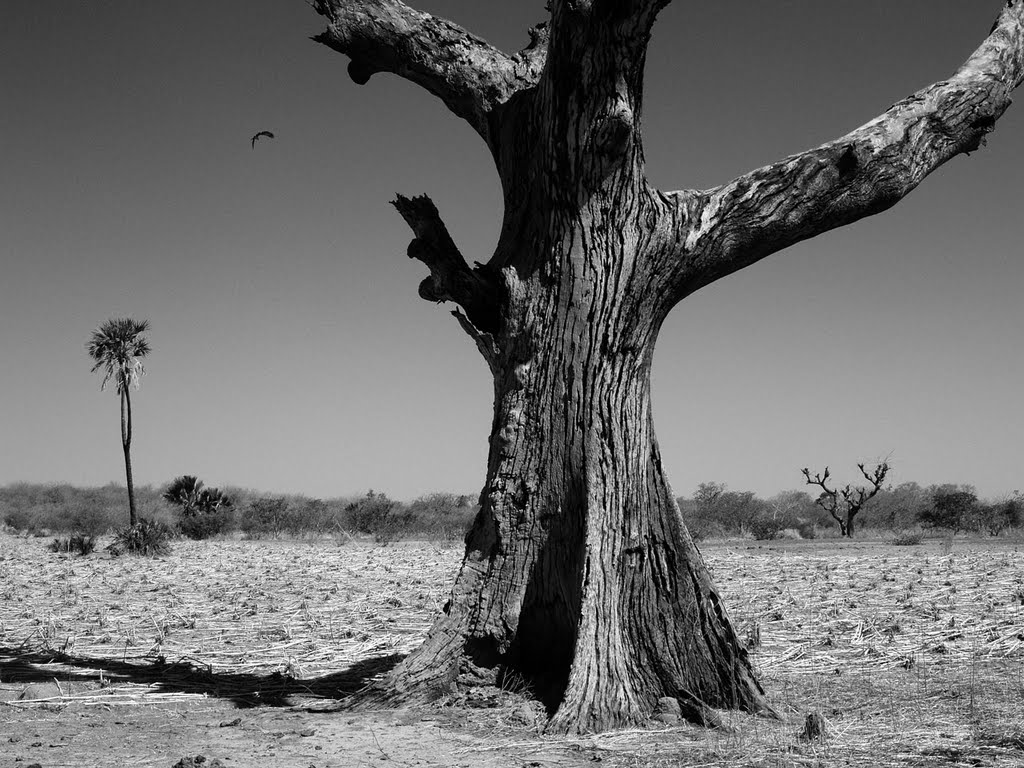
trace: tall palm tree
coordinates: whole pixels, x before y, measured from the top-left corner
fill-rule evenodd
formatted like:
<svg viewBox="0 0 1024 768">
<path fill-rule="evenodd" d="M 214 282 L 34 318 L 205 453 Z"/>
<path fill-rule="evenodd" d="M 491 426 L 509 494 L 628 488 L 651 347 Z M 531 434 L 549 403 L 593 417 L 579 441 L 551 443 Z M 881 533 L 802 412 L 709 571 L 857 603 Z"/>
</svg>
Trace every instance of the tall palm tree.
<svg viewBox="0 0 1024 768">
<path fill-rule="evenodd" d="M 149 330 L 149 320 L 137 321 L 130 318 L 115 318 L 107 321 L 95 330 L 86 346 L 89 355 L 95 363 L 92 372 L 103 369 L 104 375 L 101 390 L 112 380 L 120 397 L 121 409 L 121 430 L 125 464 L 129 505 L 130 525 L 134 526 L 138 523 L 135 503 L 130 452 L 132 433 L 132 419 L 130 393 L 131 387 L 139 388 L 144 369 L 141 359 L 151 351 L 148 341 L 141 335 Z"/>
</svg>

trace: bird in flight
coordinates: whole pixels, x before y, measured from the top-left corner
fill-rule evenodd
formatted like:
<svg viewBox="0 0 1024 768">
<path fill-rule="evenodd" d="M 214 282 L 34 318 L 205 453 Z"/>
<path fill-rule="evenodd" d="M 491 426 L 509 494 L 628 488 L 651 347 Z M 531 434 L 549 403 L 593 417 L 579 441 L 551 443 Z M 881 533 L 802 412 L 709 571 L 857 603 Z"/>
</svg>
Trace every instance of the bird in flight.
<svg viewBox="0 0 1024 768">
<path fill-rule="evenodd" d="M 255 144 L 258 139 L 262 137 L 274 138 L 274 134 L 272 132 L 263 130 L 257 133 L 253 136 L 251 140 L 252 148 L 255 149 Z"/>
</svg>

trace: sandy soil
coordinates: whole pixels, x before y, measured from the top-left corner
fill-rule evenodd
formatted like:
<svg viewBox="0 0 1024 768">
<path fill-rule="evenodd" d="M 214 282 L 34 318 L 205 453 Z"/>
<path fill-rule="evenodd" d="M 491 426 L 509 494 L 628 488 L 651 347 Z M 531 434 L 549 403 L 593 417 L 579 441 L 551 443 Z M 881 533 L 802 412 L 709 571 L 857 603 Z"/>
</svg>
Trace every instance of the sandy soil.
<svg viewBox="0 0 1024 768">
<path fill-rule="evenodd" d="M 13 708 L 0 714 L 0 765 L 26 767 L 35 764 L 48 768 L 63 766 L 156 766 L 170 768 L 185 758 L 205 757 L 207 766 L 216 758 L 226 766 L 262 766 L 274 768 L 325 768 L 347 766 L 464 766 L 583 765 L 599 755 L 584 756 L 563 748 L 520 750 L 513 756 L 494 749 L 485 737 L 471 734 L 456 724 L 451 714 L 428 715 L 406 712 L 391 712 L 354 714 L 311 711 L 300 706 L 240 710 L 228 700 L 210 699 L 206 701 L 157 705 L 63 706 Z"/>
</svg>

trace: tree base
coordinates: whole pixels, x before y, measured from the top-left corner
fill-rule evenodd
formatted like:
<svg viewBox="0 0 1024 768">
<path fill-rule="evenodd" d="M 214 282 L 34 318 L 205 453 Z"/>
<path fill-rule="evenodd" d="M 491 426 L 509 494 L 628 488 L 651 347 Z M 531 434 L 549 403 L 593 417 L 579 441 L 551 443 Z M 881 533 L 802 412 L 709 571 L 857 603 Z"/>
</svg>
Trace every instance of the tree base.
<svg viewBox="0 0 1024 768">
<path fill-rule="evenodd" d="M 676 697 L 662 697 L 648 713 L 635 713 L 612 722 L 588 722 L 564 713 L 552 712 L 542 699 L 532 693 L 527 682 L 512 682 L 491 686 L 468 686 L 456 683 L 448 686 L 426 686 L 398 691 L 391 683 L 385 681 L 371 686 L 351 696 L 337 709 L 345 711 L 367 711 L 411 708 L 416 709 L 442 706 L 481 709 L 521 708 L 525 703 L 533 713 L 529 719 L 523 718 L 524 724 L 537 725 L 540 718 L 547 719 L 539 728 L 548 735 L 579 735 L 654 724 L 669 725 L 684 723 L 712 730 L 731 731 L 730 727 L 724 722 L 721 712 L 686 694 Z M 744 707 L 743 711 L 772 720 L 782 720 L 781 715 L 763 699 L 756 706 Z M 515 676 L 507 675 L 507 680 L 513 680 Z"/>
<path fill-rule="evenodd" d="M 349 697 L 341 708 L 347 711 L 357 711 L 459 705 L 475 708 L 489 708 L 532 701 L 548 720 L 541 729 L 547 734 L 584 734 L 645 725 L 653 721 L 667 722 L 664 711 L 667 706 L 677 721 L 711 729 L 725 728 L 721 715 L 713 706 L 687 691 L 677 691 L 674 695 L 657 697 L 648 703 L 648 697 L 634 697 L 629 707 L 621 696 L 625 685 L 605 685 L 585 698 L 573 696 L 569 690 L 552 685 L 550 681 L 535 678 L 502 663 L 487 667 L 474 664 L 467 653 L 441 658 L 435 655 L 437 649 L 452 646 L 429 636 L 427 641 L 385 676 Z M 782 718 L 767 702 L 764 692 L 751 674 L 737 680 L 734 709 L 776 720 Z"/>
</svg>

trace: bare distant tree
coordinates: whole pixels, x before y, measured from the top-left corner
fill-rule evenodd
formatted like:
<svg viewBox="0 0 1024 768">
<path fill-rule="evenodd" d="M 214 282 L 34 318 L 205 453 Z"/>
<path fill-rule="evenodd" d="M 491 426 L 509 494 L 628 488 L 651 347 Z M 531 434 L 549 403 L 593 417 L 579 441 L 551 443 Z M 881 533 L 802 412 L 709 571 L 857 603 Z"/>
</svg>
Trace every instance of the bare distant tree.
<svg viewBox="0 0 1024 768">
<path fill-rule="evenodd" d="M 846 485 L 837 489 L 830 488 L 827 484 L 831 472 L 827 466 L 822 474 L 815 474 L 813 479 L 807 467 L 802 470 L 808 484 L 820 487 L 823 491 L 815 502 L 838 522 L 842 536 L 853 538 L 854 532 L 855 518 L 867 502 L 881 490 L 886 476 L 890 468 L 887 462 L 881 462 L 869 473 L 864 463 L 858 464 L 858 468 L 866 480 L 870 483 L 870 487 Z"/>
</svg>

